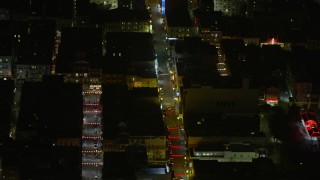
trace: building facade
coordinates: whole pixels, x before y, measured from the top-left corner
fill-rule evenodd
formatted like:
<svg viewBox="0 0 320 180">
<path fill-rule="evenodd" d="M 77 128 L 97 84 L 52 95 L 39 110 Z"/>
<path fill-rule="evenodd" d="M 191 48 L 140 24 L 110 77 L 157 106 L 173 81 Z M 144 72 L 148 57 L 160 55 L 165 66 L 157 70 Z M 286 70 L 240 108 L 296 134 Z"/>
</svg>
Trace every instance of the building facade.
<svg viewBox="0 0 320 180">
<path fill-rule="evenodd" d="M 8 78 L 8 79 L 12 78 L 12 66 L 11 68 L 12 61 L 12 57 L 10 56 L 0 56 L 0 79 Z"/>
</svg>

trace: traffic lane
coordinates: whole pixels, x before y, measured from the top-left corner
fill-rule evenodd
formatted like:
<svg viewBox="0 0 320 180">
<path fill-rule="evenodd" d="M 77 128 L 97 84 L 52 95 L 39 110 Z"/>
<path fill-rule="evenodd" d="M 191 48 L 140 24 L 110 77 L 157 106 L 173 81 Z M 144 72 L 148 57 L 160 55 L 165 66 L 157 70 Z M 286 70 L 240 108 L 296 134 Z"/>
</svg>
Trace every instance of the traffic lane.
<svg viewBox="0 0 320 180">
<path fill-rule="evenodd" d="M 84 150 L 101 150 L 102 144 L 101 140 L 85 139 L 87 140 L 83 141 L 82 148 Z"/>
<path fill-rule="evenodd" d="M 83 136 L 101 136 L 101 129 L 99 128 L 95 128 L 92 127 L 88 128 L 83 128 L 82 133 Z"/>
<path fill-rule="evenodd" d="M 102 179 L 101 169 L 102 171 L 102 169 L 99 165 L 98 167 L 94 165 L 84 165 L 82 166 L 86 168 L 83 170 L 82 171 L 82 178 L 88 180 L 92 180 L 97 176 L 98 179 Z"/>
<path fill-rule="evenodd" d="M 92 123 L 101 122 L 102 116 L 102 114 L 100 113 L 95 113 L 87 112 L 82 113 L 84 114 L 84 123 Z"/>
<path fill-rule="evenodd" d="M 98 94 L 88 94 L 84 95 L 84 96 L 83 100 L 85 104 L 94 103 L 99 103 L 100 101 L 100 95 Z"/>
<path fill-rule="evenodd" d="M 175 169 L 180 169 L 184 172 L 187 170 L 188 166 L 188 161 L 187 163 L 186 159 L 182 158 L 173 158 L 171 165 L 171 168 L 177 170 Z"/>
<path fill-rule="evenodd" d="M 97 104 L 85 104 L 84 103 L 83 108 L 85 111 L 88 110 L 102 110 L 102 106 Z"/>
<path fill-rule="evenodd" d="M 102 161 L 102 159 L 100 158 L 88 157 L 84 156 L 83 158 L 82 156 L 82 162 L 87 163 L 101 163 Z"/>
</svg>

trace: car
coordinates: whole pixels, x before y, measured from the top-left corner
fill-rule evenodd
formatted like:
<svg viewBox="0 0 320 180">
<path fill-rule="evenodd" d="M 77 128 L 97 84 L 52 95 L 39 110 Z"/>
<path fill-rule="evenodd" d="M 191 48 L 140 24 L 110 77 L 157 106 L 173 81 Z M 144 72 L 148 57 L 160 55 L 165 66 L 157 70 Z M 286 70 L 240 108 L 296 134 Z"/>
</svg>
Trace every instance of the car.
<svg viewBox="0 0 320 180">
<path fill-rule="evenodd" d="M 94 149 L 97 149 L 98 148 L 97 144 L 94 144 Z"/>
<path fill-rule="evenodd" d="M 168 111 L 172 110 L 172 107 L 171 106 L 167 106 L 167 110 L 170 110 Z"/>
<path fill-rule="evenodd" d="M 305 122 L 305 126 L 307 130 L 313 129 L 318 127 L 318 125 L 316 121 L 312 120 L 308 120 L 306 121 Z"/>
<path fill-rule="evenodd" d="M 315 137 L 320 138 L 320 134 L 319 130 L 316 126 L 312 126 L 312 128 L 308 130 L 308 132 L 310 136 L 311 137 Z"/>
<path fill-rule="evenodd" d="M 97 180 L 98 178 L 97 174 L 95 177 L 94 175 L 94 180 Z"/>
</svg>

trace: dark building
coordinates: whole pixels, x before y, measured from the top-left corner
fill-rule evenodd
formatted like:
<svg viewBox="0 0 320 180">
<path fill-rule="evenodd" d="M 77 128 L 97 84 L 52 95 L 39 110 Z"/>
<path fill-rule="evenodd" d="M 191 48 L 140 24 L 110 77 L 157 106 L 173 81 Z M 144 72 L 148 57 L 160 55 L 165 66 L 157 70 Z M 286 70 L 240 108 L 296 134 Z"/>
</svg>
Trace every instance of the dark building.
<svg viewBox="0 0 320 180">
<path fill-rule="evenodd" d="M 198 3 L 198 8 L 202 11 L 208 11 L 213 12 L 214 10 L 214 2 L 211 0 L 199 0 Z"/>
<path fill-rule="evenodd" d="M 14 82 L 10 80 L 0 80 L 0 117 L 1 115 L 0 122 L 0 141 L 2 142 L 9 137 L 10 127 L 11 127 L 12 115 L 12 108 L 14 108 L 13 103 L 14 105 Z"/>
<path fill-rule="evenodd" d="M 53 17 L 60 18 L 70 19 L 72 18 L 73 8 L 73 0 L 30 0 L 29 2 L 25 1 L 22 3 L 18 3 L 26 6 L 29 14 L 29 16 L 49 17 Z"/>
<path fill-rule="evenodd" d="M 101 29 L 97 28 L 73 27 L 69 27 L 67 28 L 63 28 L 61 33 L 61 43 L 59 49 L 59 53 L 56 64 L 56 73 L 69 73 L 73 72 L 72 69 L 72 63 L 77 61 L 82 60 L 86 61 L 90 63 L 90 68 L 97 68 L 97 64 L 98 64 L 97 60 L 101 58 L 102 54 L 102 38 Z"/>
<path fill-rule="evenodd" d="M 45 82 L 28 82 L 23 85 L 20 103 L 20 110 L 17 128 L 17 139 L 42 139 L 46 141 L 63 145 L 69 143 L 78 146 L 80 145 L 82 122 L 82 89 L 80 84 L 67 84 L 56 82 L 49 83 Z"/>
<path fill-rule="evenodd" d="M 118 56 L 123 58 L 130 64 L 154 64 L 154 58 L 155 58 L 154 54 L 153 39 L 152 34 L 148 33 L 139 33 L 127 32 L 123 33 L 119 32 L 107 32 L 106 35 L 106 55 L 107 57 L 114 56 Z"/>
<path fill-rule="evenodd" d="M 6 56 L 11 55 L 12 51 L 13 37 L 12 27 L 12 23 L 9 21 L 0 21 L 0 26 L 2 34 L 1 32 L 0 37 L 0 56 Z"/>
<path fill-rule="evenodd" d="M 130 179 L 134 180 L 136 179 L 134 167 L 132 167 L 128 159 L 129 158 L 126 152 L 109 152 L 104 154 L 104 164 L 102 173 L 103 173 L 102 177 L 105 179 L 121 179 L 130 180 Z"/>
<path fill-rule="evenodd" d="M 162 120 L 162 115 L 159 106 L 158 93 L 156 88 L 138 88 L 131 90 L 127 90 L 129 89 L 125 86 L 108 85 L 103 87 L 102 101 L 104 108 L 103 114 L 105 133 L 104 132 L 105 139 L 113 139 L 122 135 L 129 136 L 149 136 L 164 135 L 164 126 Z M 142 131 L 141 132 L 141 127 L 149 127 Z M 124 111 L 127 113 L 120 113 Z"/>
<path fill-rule="evenodd" d="M 19 179 L 47 179 L 51 180 L 62 179 L 70 179 L 81 180 L 81 147 L 67 147 L 57 146 L 51 143 L 37 142 L 32 142 L 24 141 L 16 140 L 18 141 L 7 143 L 3 149 L 2 166 L 2 177 L 8 178 Z"/>
<path fill-rule="evenodd" d="M 181 9 L 187 10 L 188 8 L 188 1 L 186 0 L 166 0 L 165 5 L 165 10 L 168 11 L 174 10 Z"/>
<path fill-rule="evenodd" d="M 118 8 L 125 8 L 137 10 L 146 10 L 146 7 L 145 0 L 118 0 Z"/>
<path fill-rule="evenodd" d="M 14 34 L 14 38 L 16 38 L 20 47 L 18 51 L 16 51 L 18 58 L 18 64 L 52 64 L 52 58 L 54 46 L 54 41 L 56 30 L 56 26 L 55 21 L 47 20 L 31 20 L 26 23 L 25 26 L 24 32 L 20 34 Z"/>
<path fill-rule="evenodd" d="M 257 179 L 261 179 L 265 180 L 270 179 L 277 179 L 278 175 L 273 164 L 271 160 L 264 158 L 266 159 L 255 159 L 252 163 L 240 162 L 232 162 L 234 163 L 226 162 L 221 162 L 206 160 L 208 161 L 200 160 L 195 160 L 194 163 L 195 178 L 201 180 L 209 179 L 226 180 L 237 178 L 250 180 Z"/>
</svg>

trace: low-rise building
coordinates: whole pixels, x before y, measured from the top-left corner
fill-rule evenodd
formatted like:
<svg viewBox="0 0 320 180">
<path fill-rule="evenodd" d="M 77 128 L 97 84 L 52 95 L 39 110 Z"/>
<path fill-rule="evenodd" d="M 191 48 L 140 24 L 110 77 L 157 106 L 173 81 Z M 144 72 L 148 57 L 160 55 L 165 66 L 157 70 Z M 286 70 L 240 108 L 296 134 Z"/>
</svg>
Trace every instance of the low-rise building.
<svg viewBox="0 0 320 180">
<path fill-rule="evenodd" d="M 259 157 L 259 155 L 258 148 L 253 146 L 253 145 L 241 143 L 236 143 L 238 144 L 229 143 L 231 144 L 218 144 L 210 146 L 204 147 L 198 146 L 200 147 L 195 147 L 191 150 L 191 154 L 190 159 L 195 160 L 195 159 L 200 160 L 215 160 L 219 162 L 251 162 L 255 159 Z"/>
<path fill-rule="evenodd" d="M 150 33 L 152 32 L 152 28 L 151 19 L 148 11 L 146 10 L 136 10 L 124 8 L 117 8 L 119 9 L 115 9 L 99 13 L 97 18 L 98 18 L 99 23 L 102 24 L 103 29 L 104 29 L 103 33 L 112 32 L 145 32 Z"/>
<path fill-rule="evenodd" d="M 126 86 L 112 85 L 106 85 L 103 87 L 102 100 L 103 107 L 104 135 L 104 151 L 109 152 L 115 152 L 113 151 L 123 152 L 128 145 L 140 145 L 146 148 L 146 151 L 148 160 L 148 164 L 166 164 L 166 139 L 164 127 L 157 88 L 136 88 L 130 89 Z M 140 131 L 142 127 L 144 131 Z M 127 113 L 121 113 L 125 111 Z"/>
<path fill-rule="evenodd" d="M 0 56 L 0 79 L 5 79 L 3 78 L 10 79 L 12 78 L 12 57 L 10 56 Z"/>
<path fill-rule="evenodd" d="M 171 11 L 167 10 L 166 13 L 166 21 L 167 21 L 165 29 L 166 27 L 167 31 L 167 37 L 169 40 L 172 39 L 184 39 L 182 38 L 187 37 L 196 36 L 198 33 L 198 28 L 194 26 L 191 20 L 189 12 L 187 9 L 179 9 L 177 10 L 173 10 Z"/>
</svg>

